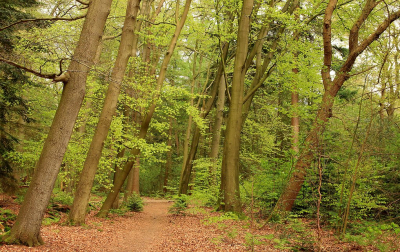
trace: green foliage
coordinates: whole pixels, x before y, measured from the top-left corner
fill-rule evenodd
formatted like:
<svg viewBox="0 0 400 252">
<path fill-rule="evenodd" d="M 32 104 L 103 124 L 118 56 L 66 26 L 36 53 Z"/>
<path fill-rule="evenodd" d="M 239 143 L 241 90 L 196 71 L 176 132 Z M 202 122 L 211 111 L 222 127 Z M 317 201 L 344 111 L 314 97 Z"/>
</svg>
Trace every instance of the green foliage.
<svg viewBox="0 0 400 252">
<path fill-rule="evenodd" d="M 0 208 L 0 225 L 1 223 L 4 227 L 4 232 L 8 232 L 11 228 L 11 223 L 16 220 L 17 215 L 12 212 L 11 210 L 7 209 Z"/>
<path fill-rule="evenodd" d="M 289 249 L 293 251 L 314 251 L 313 245 L 316 243 L 313 236 L 309 230 L 301 220 L 294 215 L 291 215 L 281 220 L 283 224 L 278 224 L 277 228 L 279 232 L 278 238 L 273 240 L 275 243 L 275 248 L 280 249 Z"/>
<path fill-rule="evenodd" d="M 175 215 L 184 215 L 186 210 L 188 206 L 188 202 L 189 198 L 187 195 L 180 195 L 178 198 L 177 196 L 174 203 L 169 209 L 169 213 L 171 213 Z"/>
<path fill-rule="evenodd" d="M 73 202 L 73 196 L 69 193 L 62 191 L 61 191 L 57 188 L 56 187 L 53 191 L 53 192 L 52 196 L 50 200 L 50 204 L 59 204 L 71 206 Z"/>
<path fill-rule="evenodd" d="M 346 241 L 355 242 L 362 246 L 368 246 L 372 245 L 377 247 L 381 251 L 395 251 L 399 249 L 398 239 L 400 238 L 400 228 L 398 224 L 392 222 L 390 223 L 380 223 L 365 221 L 360 222 L 353 222 L 349 224 L 348 232 L 345 236 Z M 391 239 L 393 236 L 397 238 L 395 240 Z"/>
<path fill-rule="evenodd" d="M 139 212 L 143 211 L 144 204 L 143 200 L 137 193 L 133 192 L 131 196 L 127 199 L 126 206 L 129 210 L 130 211 Z"/>
</svg>

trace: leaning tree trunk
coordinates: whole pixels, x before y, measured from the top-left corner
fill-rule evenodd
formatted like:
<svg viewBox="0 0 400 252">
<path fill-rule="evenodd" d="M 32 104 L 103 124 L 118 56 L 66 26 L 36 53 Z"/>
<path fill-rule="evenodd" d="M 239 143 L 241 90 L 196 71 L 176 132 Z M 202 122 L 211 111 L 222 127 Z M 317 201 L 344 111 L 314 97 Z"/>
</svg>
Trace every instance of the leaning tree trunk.
<svg viewBox="0 0 400 252">
<path fill-rule="evenodd" d="M 372 11 L 381 1 L 371 0 L 367 1 L 362 12 L 353 25 L 349 35 L 349 53 L 347 58 L 341 67 L 334 79 L 332 80 L 330 75 L 332 60 L 331 28 L 332 16 L 337 4 L 337 0 L 330 0 L 325 12 L 323 29 L 324 65 L 321 71 L 321 74 L 325 90 L 324 94 L 311 130 L 306 139 L 302 149 L 295 165 L 294 171 L 289 180 L 284 191 L 278 201 L 275 207 L 275 211 L 291 211 L 297 196 L 300 191 L 309 167 L 310 167 L 318 147 L 319 136 L 325 131 L 325 126 L 332 114 L 332 110 L 335 98 L 338 92 L 346 80 L 350 77 L 349 73 L 351 70 L 357 57 L 374 41 L 378 39 L 381 34 L 385 31 L 392 22 L 400 17 L 400 10 L 394 12 L 376 28 L 376 30 L 368 36 L 363 36 L 366 38 L 361 42 L 359 42 L 359 31 Z"/>
<path fill-rule="evenodd" d="M 157 81 L 156 87 L 155 94 L 153 98 L 152 103 L 149 108 L 146 116 L 141 125 L 141 126 L 138 138 L 141 139 L 145 139 L 148 131 L 151 120 L 156 108 L 157 104 L 163 85 L 166 75 L 168 66 L 173 53 L 180 34 L 186 20 L 186 18 L 190 8 L 191 0 L 186 0 L 185 7 L 179 23 L 177 23 L 175 31 L 170 43 L 169 47 L 165 55 Z M 120 180 L 115 183 L 111 191 L 108 195 L 99 212 L 97 215 L 99 217 L 106 217 L 112 205 L 112 203 L 116 197 L 126 178 L 134 165 L 134 161 L 136 157 L 140 152 L 139 148 L 132 149 L 130 157 L 124 167 Z"/>
<path fill-rule="evenodd" d="M 142 0 L 130 0 L 127 6 L 126 15 L 122 32 L 121 41 L 116 61 L 111 75 L 111 79 L 105 99 L 104 105 L 85 161 L 83 169 L 80 175 L 79 181 L 71 210 L 69 214 L 69 222 L 74 224 L 79 225 L 84 223 L 91 190 L 104 144 L 106 138 L 109 130 L 114 113 L 115 113 L 122 82 L 128 62 L 132 52 L 136 20 L 140 2 Z"/>
<path fill-rule="evenodd" d="M 245 70 L 244 65 L 245 65 L 248 48 L 248 40 L 250 29 L 250 19 L 253 6 L 253 0 L 244 0 L 242 8 L 237 39 L 237 46 L 235 59 L 230 102 L 228 118 L 226 128 L 221 175 L 221 194 L 223 203 L 221 207 L 226 211 L 241 212 L 239 182 L 239 172 L 240 138 L 242 119 L 242 112 Z"/>
<path fill-rule="evenodd" d="M 2 239 L 8 243 L 21 243 L 30 246 L 36 246 L 44 243 L 40 233 L 41 223 L 51 195 L 69 140 L 73 131 L 74 125 L 85 94 L 85 86 L 88 73 L 93 63 L 97 48 L 102 36 L 106 20 L 110 10 L 112 0 L 99 0 L 90 2 L 88 10 L 77 46 L 66 76 L 70 78 L 64 79 L 64 87 L 59 105 L 58 107 L 40 157 L 36 167 L 34 175 L 15 223 L 8 235 Z"/>
</svg>

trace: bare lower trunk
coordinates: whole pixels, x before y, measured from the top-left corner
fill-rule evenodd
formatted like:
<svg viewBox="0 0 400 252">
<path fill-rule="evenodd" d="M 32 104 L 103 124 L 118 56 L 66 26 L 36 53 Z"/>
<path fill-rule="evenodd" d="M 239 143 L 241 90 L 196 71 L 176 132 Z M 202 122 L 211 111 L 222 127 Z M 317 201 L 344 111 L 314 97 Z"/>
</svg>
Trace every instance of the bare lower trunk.
<svg viewBox="0 0 400 252">
<path fill-rule="evenodd" d="M 115 64 L 111 76 L 111 78 L 105 99 L 104 105 L 86 158 L 83 169 L 80 175 L 79 181 L 69 216 L 69 222 L 74 224 L 79 225 L 84 223 L 91 190 L 104 144 L 106 138 L 109 130 L 114 113 L 115 113 L 122 80 L 124 76 L 127 65 L 132 52 L 135 26 L 137 13 L 139 8 L 140 0 L 129 0 L 126 12 L 126 16 L 122 33 L 120 46 Z"/>
<path fill-rule="evenodd" d="M 12 243 L 20 243 L 32 246 L 43 244 L 43 240 L 40 234 L 41 223 L 51 195 L 68 143 L 72 133 L 77 116 L 85 94 L 85 86 L 88 73 L 92 65 L 99 42 L 103 33 L 104 26 L 111 7 L 111 0 L 99 0 L 90 3 L 79 41 L 72 60 L 68 70 L 69 80 L 65 80 L 64 88 L 59 105 L 46 140 L 44 144 L 42 152 L 36 167 L 34 175 L 15 223 L 10 232 L 7 236 L 2 238 L 7 242 Z"/>
<path fill-rule="evenodd" d="M 164 179 L 163 188 L 163 192 L 165 195 L 168 191 L 167 186 L 168 186 L 169 176 L 172 166 L 172 155 L 173 151 L 172 146 L 172 116 L 169 120 L 169 137 L 168 142 L 169 150 L 167 154 L 167 158 L 165 168 Z"/>
<path fill-rule="evenodd" d="M 228 118 L 226 127 L 221 176 L 221 189 L 222 203 L 221 207 L 226 211 L 241 212 L 239 181 L 239 166 L 240 144 L 240 136 L 242 124 L 242 111 L 245 73 L 246 71 L 244 67 L 248 49 L 248 41 L 250 25 L 250 19 L 253 6 L 253 0 L 244 0 L 240 19 L 237 40 L 237 46 L 235 59 L 230 102 Z"/>
<path fill-rule="evenodd" d="M 217 181 L 216 172 L 219 149 L 220 145 L 221 129 L 223 118 L 223 113 L 225 101 L 225 89 L 226 91 L 225 79 L 223 75 L 222 77 L 219 86 L 217 103 L 216 112 L 213 130 L 212 137 L 212 142 L 211 146 L 210 157 L 212 164 L 210 168 L 210 184 L 212 185 L 216 185 Z"/>
</svg>

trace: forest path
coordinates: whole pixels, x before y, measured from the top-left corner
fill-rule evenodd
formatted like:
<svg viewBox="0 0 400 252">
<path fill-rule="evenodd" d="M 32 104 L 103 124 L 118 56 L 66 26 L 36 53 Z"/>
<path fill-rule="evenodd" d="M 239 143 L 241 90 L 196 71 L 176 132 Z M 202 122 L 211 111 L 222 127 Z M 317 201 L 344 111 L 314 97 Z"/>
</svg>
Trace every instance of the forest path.
<svg viewBox="0 0 400 252">
<path fill-rule="evenodd" d="M 116 240 L 102 248 L 106 251 L 119 251 L 124 252 L 128 251 L 137 252 L 142 252 L 153 251 L 152 249 L 157 243 L 162 234 L 163 229 L 168 225 L 168 209 L 172 203 L 167 200 L 157 200 L 148 198 L 144 198 L 144 210 L 138 219 L 131 218 L 126 220 L 125 226 L 126 228 L 115 230 L 115 236 Z"/>
<path fill-rule="evenodd" d="M 251 229 L 249 220 L 236 221 L 221 217 L 221 213 L 214 212 L 211 208 L 200 208 L 193 205 L 188 208 L 186 215 L 177 215 L 167 214 L 172 202 L 167 200 L 144 198 L 145 204 L 143 212 L 137 213 L 129 212 L 121 216 L 117 214 L 110 214 L 109 218 L 99 218 L 94 216 L 97 211 L 90 212 L 86 219 L 86 225 L 80 226 L 69 226 L 61 223 L 66 223 L 67 215 L 63 213 L 59 222 L 48 225 L 42 225 L 41 234 L 45 242 L 42 246 L 31 248 L 25 246 L 0 244 L 0 252 L 7 251 L 32 251 L 68 252 L 72 251 L 89 252 L 171 252 L 181 251 L 190 252 L 238 251 L 242 252 L 249 251 L 291 251 L 290 246 L 296 247 L 307 245 L 306 251 L 318 250 L 312 246 L 316 245 L 317 230 L 310 220 L 305 220 L 304 225 L 308 227 L 308 231 L 297 237 L 298 231 L 288 230 L 287 224 L 279 225 L 270 224 L 261 229 Z M 324 251 L 380 251 L 370 246 L 363 248 L 354 243 L 345 243 L 337 240 L 331 230 L 323 230 L 321 243 Z M 19 205 L 15 204 L 8 204 L 6 208 L 17 213 Z M 393 237 L 394 244 L 398 244 L 398 237 Z M 285 248 L 281 246 L 280 238 L 284 240 Z M 248 237 L 254 237 L 254 244 L 250 241 Z M 290 235 L 293 244 L 288 244 Z M 44 220 L 49 220 L 47 213 Z"/>
</svg>

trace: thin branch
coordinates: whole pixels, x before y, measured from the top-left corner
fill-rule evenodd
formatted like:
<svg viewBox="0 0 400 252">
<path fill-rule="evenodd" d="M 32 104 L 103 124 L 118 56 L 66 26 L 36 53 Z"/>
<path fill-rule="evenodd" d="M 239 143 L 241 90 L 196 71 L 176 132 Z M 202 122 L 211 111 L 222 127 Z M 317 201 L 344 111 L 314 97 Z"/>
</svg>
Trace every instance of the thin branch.
<svg viewBox="0 0 400 252">
<path fill-rule="evenodd" d="M 0 31 L 2 31 L 11 27 L 18 24 L 29 22 L 46 21 L 73 21 L 84 18 L 86 17 L 86 13 L 85 15 L 78 16 L 73 18 L 64 18 L 60 17 L 52 18 L 46 18 L 30 19 L 26 19 L 20 20 L 16 22 L 1 28 L 0 27 Z"/>
<path fill-rule="evenodd" d="M 161 22 L 155 23 L 148 20 L 143 19 L 139 19 L 137 20 L 147 22 L 153 25 L 167 24 L 170 25 L 175 26 L 177 25 L 172 23 L 166 22 Z"/>
<path fill-rule="evenodd" d="M 369 71 L 377 66 L 372 66 L 368 68 L 359 72 L 352 74 L 348 74 L 347 77 L 351 77 L 362 74 Z"/>
<path fill-rule="evenodd" d="M 5 63 L 16 67 L 26 71 L 27 72 L 31 73 L 39 77 L 49 79 L 55 80 L 53 79 L 58 75 L 54 74 L 44 74 L 40 72 L 38 72 L 34 70 L 27 68 L 14 62 L 10 61 L 0 57 L 0 61 L 4 62 Z"/>
</svg>

